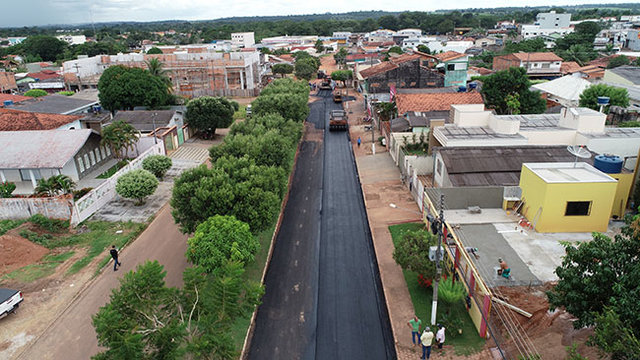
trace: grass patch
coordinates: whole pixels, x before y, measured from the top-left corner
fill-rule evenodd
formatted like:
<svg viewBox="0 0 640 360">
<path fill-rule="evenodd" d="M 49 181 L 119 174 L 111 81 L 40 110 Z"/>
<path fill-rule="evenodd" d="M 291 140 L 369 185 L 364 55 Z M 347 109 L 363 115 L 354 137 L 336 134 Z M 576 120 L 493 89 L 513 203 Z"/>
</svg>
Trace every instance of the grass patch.
<svg viewBox="0 0 640 360">
<path fill-rule="evenodd" d="M 260 243 L 260 248 L 253 262 L 247 265 L 244 276 L 247 280 L 258 282 L 261 282 L 265 264 L 271 244 L 272 237 L 275 230 L 275 223 L 272 227 L 260 233 L 256 236 Z M 237 350 L 241 351 L 249 327 L 251 322 L 252 313 L 247 317 L 237 319 L 232 328 L 232 336 Z"/>
<path fill-rule="evenodd" d="M 120 161 L 106 171 L 101 174 L 96 178 L 99 179 L 107 179 L 111 177 L 113 175 L 119 170 L 125 166 L 129 163 L 129 159 L 125 159 Z"/>
<path fill-rule="evenodd" d="M 444 314 L 448 314 L 449 318 L 461 325 L 462 335 L 454 334 L 454 329 L 447 329 L 446 340 L 446 344 L 453 345 L 455 350 L 456 355 L 468 355 L 479 352 L 483 349 L 485 342 L 478 334 L 476 329 L 466 310 L 464 303 L 449 305 L 443 302 L 439 302 L 437 321 L 440 322 Z M 411 296 L 416 315 L 423 321 L 423 324 L 428 324 L 431 318 L 432 288 L 426 288 L 419 286 L 417 278 L 418 274 L 410 271 L 403 270 L 403 274 L 409 291 Z M 400 239 L 402 235 L 408 231 L 413 231 L 420 230 L 425 228 L 423 223 L 410 223 L 391 226 L 389 228 L 394 244 Z"/>
<path fill-rule="evenodd" d="M 67 275 L 75 274 L 85 266 L 91 262 L 95 257 L 105 252 L 106 249 L 112 245 L 116 245 L 119 249 L 135 238 L 146 228 L 147 224 L 143 224 L 131 222 L 121 222 L 115 223 L 103 221 L 96 221 L 94 222 L 87 222 L 86 224 L 90 231 L 80 234 L 70 235 L 69 240 L 72 244 L 88 246 L 87 255 L 75 262 L 67 271 Z M 101 262 L 98 270 L 107 263 L 109 258 L 107 254 Z M 120 229 L 123 233 L 116 234 Z"/>
<path fill-rule="evenodd" d="M 2 280 L 16 280 L 23 283 L 29 283 L 39 279 L 50 275 L 54 273 L 56 267 L 71 257 L 76 252 L 72 251 L 68 251 L 57 255 L 48 255 L 43 258 L 43 260 L 36 264 L 31 264 L 23 267 L 3 276 Z"/>
<path fill-rule="evenodd" d="M 5 234 L 6 232 L 19 226 L 27 220 L 0 220 L 0 236 Z"/>
</svg>

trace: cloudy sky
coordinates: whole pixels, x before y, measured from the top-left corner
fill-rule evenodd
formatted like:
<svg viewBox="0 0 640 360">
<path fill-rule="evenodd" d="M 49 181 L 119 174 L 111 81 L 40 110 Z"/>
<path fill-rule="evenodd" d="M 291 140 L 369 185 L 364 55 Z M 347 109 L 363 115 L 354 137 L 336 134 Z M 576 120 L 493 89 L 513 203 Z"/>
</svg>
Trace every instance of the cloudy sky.
<svg viewBox="0 0 640 360">
<path fill-rule="evenodd" d="M 126 20 L 139 21 L 166 20 L 202 20 L 236 16 L 288 15 L 333 12 L 333 13 L 368 10 L 401 11 L 405 10 L 422 11 L 431 11 L 439 9 L 478 7 L 525 6 L 529 5 L 588 4 L 616 3 L 625 2 L 621 0 L 493 0 L 486 1 L 470 0 L 445 1 L 439 0 L 406 0 L 400 1 L 378 0 L 324 0 L 318 1 L 296 0 L 159 0 L 0 0 L 0 27 L 29 26 L 36 25 L 90 23 L 92 17 L 95 22 L 100 22 Z"/>
</svg>

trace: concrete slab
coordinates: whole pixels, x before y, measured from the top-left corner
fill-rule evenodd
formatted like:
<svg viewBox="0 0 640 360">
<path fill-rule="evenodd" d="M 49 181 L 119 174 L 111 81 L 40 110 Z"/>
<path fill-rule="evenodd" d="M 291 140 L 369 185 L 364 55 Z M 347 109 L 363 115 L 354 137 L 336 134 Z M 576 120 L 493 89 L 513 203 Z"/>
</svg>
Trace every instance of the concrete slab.
<svg viewBox="0 0 640 360">
<path fill-rule="evenodd" d="M 481 209 L 481 213 L 472 213 L 466 209 L 456 209 L 454 210 L 445 210 L 444 214 L 446 221 L 450 224 L 479 224 L 502 223 L 512 223 L 518 221 L 518 217 L 513 215 L 507 215 L 503 209 Z"/>
<path fill-rule="evenodd" d="M 398 169 L 390 155 L 387 152 L 374 155 L 362 156 L 357 157 L 357 163 L 362 185 L 367 185 L 382 181 L 391 181 L 400 180 L 400 174 Z"/>
<path fill-rule="evenodd" d="M 489 287 L 506 286 L 538 285 L 542 283 L 539 278 L 532 273 L 527 264 L 505 239 L 493 224 L 468 224 L 462 225 L 456 229 L 456 233 L 460 238 L 463 243 L 467 246 L 478 248 L 479 259 L 472 258 L 481 275 Z M 511 269 L 511 279 L 506 279 L 498 276 L 496 272 L 498 266 L 498 258 L 504 259 Z"/>
</svg>

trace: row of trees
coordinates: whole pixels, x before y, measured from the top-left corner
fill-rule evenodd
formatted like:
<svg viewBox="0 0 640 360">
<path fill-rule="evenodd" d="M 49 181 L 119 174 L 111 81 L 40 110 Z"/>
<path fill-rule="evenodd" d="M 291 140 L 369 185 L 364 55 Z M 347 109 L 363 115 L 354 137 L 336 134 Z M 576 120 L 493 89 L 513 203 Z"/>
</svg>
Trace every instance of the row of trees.
<svg viewBox="0 0 640 360">
<path fill-rule="evenodd" d="M 294 72 L 295 76 L 299 79 L 309 80 L 315 76 L 321 64 L 320 59 L 311 55 L 305 51 L 299 51 L 295 53 Z"/>
</svg>

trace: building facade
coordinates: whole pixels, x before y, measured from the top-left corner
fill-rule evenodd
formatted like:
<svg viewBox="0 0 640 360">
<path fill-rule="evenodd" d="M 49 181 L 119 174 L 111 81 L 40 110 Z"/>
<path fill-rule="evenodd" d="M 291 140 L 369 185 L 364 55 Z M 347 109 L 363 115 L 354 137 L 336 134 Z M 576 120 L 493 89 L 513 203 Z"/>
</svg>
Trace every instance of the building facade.
<svg viewBox="0 0 640 360">
<path fill-rule="evenodd" d="M 233 45 L 240 48 L 247 48 L 252 47 L 255 43 L 255 36 L 254 32 L 243 32 L 241 33 L 232 33 L 231 36 L 231 40 Z"/>
</svg>

